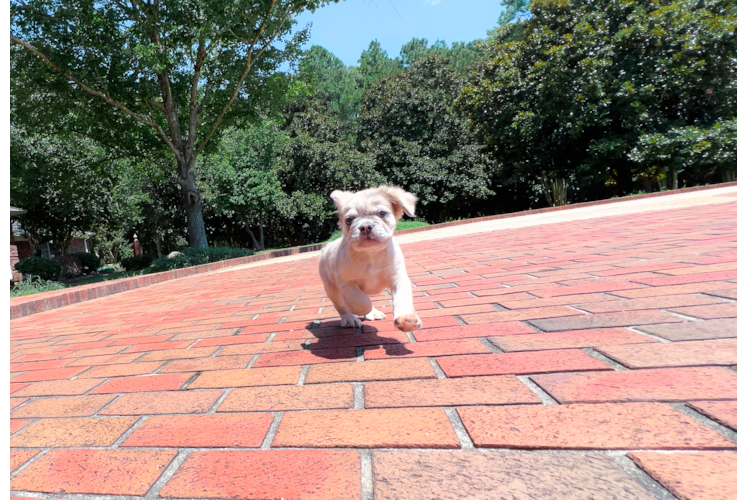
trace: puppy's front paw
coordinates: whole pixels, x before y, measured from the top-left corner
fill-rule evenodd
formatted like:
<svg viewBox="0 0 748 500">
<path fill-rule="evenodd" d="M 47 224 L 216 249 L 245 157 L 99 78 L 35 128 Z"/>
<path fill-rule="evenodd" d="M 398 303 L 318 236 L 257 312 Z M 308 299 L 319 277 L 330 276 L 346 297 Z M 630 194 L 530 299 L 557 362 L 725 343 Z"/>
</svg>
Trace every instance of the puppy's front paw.
<svg viewBox="0 0 748 500">
<path fill-rule="evenodd" d="M 341 317 L 341 328 L 351 327 L 357 328 L 363 325 L 359 318 L 355 315 L 351 313 L 344 313 Z"/>
<path fill-rule="evenodd" d="M 365 319 L 369 320 L 370 321 L 376 320 L 385 319 L 386 315 L 380 311 L 372 307 L 371 311 L 366 315 L 365 314 Z"/>
<path fill-rule="evenodd" d="M 394 320 L 394 325 L 400 330 L 405 332 L 410 331 L 416 330 L 421 328 L 422 324 L 421 320 L 415 312 L 405 315 L 398 316 Z"/>
</svg>

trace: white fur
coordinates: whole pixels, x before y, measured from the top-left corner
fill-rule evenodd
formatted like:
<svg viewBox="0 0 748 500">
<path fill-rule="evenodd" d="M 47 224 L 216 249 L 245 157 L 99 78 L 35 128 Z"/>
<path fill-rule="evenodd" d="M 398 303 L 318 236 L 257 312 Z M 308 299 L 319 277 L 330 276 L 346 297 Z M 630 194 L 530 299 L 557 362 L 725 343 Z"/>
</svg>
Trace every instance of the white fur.
<svg viewBox="0 0 748 500">
<path fill-rule="evenodd" d="M 329 244 L 322 251 L 319 262 L 319 271 L 327 294 L 341 317 L 341 327 L 361 327 L 360 316 L 370 320 L 384 319 L 385 315 L 373 307 L 369 296 L 377 294 L 388 288 L 392 294 L 395 327 L 403 331 L 415 330 L 423 326 L 413 307 L 411 282 L 407 275 L 402 251 L 393 236 L 397 220 L 401 218 L 403 213 L 414 216 L 416 197 L 397 187 L 380 186 L 355 193 L 334 190 L 331 196 L 335 203 L 340 219 L 339 223 L 343 231 L 343 236 Z"/>
</svg>

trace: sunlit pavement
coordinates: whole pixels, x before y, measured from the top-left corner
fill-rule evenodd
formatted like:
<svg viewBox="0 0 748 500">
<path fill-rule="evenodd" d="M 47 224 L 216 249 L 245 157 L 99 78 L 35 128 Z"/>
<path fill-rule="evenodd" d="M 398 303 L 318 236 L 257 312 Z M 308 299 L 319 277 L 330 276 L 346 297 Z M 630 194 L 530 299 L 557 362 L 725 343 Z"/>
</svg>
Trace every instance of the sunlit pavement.
<svg viewBox="0 0 748 500">
<path fill-rule="evenodd" d="M 366 323 L 362 329 L 342 329 L 318 277 L 314 255 L 177 279 L 11 321 L 11 486 L 13 497 L 59 499 L 141 498 L 354 499 L 505 499 L 589 498 L 614 500 L 668 498 L 717 500 L 737 497 L 737 187 L 703 203 L 619 212 L 471 232 L 466 224 L 460 234 L 401 238 L 423 329 L 407 334 L 394 329 L 388 295 L 377 296 L 375 304 L 389 319 Z"/>
</svg>

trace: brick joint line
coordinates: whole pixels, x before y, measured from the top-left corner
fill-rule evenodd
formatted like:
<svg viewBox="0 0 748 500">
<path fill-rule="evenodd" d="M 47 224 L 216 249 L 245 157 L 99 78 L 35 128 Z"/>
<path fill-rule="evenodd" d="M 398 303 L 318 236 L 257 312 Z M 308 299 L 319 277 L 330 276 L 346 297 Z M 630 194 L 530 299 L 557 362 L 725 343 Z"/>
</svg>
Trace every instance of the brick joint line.
<svg viewBox="0 0 748 500">
<path fill-rule="evenodd" d="M 541 399 L 543 405 L 558 405 L 559 402 L 537 384 L 529 378 L 531 377 L 527 375 L 518 375 L 517 378 L 534 393 Z"/>
<path fill-rule="evenodd" d="M 281 421 L 282 417 L 285 412 L 274 412 L 274 418 L 268 431 L 261 445 L 260 450 L 268 450 L 271 448 L 272 442 L 274 438 Z"/>
<path fill-rule="evenodd" d="M 674 496 L 662 485 L 643 470 L 638 467 L 631 459 L 624 455 L 615 454 L 610 456 L 620 467 L 648 492 L 653 495 L 656 500 L 679 500 Z"/>
<path fill-rule="evenodd" d="M 594 358 L 605 363 L 614 368 L 615 371 L 626 371 L 631 369 L 619 363 L 613 359 L 601 353 L 593 348 L 588 347 L 580 349 L 589 355 Z"/>
<path fill-rule="evenodd" d="M 371 450 L 360 450 L 361 470 L 361 500 L 374 500 L 373 466 L 372 465 L 372 454 Z"/>
<path fill-rule="evenodd" d="M 441 368 L 435 358 L 430 357 L 428 359 L 435 371 L 438 379 L 446 379 L 447 377 L 445 373 Z"/>
<path fill-rule="evenodd" d="M 166 484 L 189 454 L 191 451 L 180 449 L 177 454 L 167 467 L 151 487 L 144 497 L 144 500 L 155 500 L 159 499 L 159 492 Z"/>
<path fill-rule="evenodd" d="M 226 388 L 223 393 L 216 401 L 208 411 L 206 414 L 216 414 L 217 410 L 226 398 L 228 395 L 230 391 L 230 389 Z"/>
<path fill-rule="evenodd" d="M 462 450 L 471 450 L 475 448 L 471 439 L 455 408 L 453 407 L 444 407 L 444 409 L 456 435 L 457 435 Z"/>
<path fill-rule="evenodd" d="M 721 435 L 727 439 L 737 444 L 737 432 L 723 425 L 704 414 L 689 407 L 684 403 L 668 403 L 673 407 L 700 423 L 719 433 Z"/>
</svg>

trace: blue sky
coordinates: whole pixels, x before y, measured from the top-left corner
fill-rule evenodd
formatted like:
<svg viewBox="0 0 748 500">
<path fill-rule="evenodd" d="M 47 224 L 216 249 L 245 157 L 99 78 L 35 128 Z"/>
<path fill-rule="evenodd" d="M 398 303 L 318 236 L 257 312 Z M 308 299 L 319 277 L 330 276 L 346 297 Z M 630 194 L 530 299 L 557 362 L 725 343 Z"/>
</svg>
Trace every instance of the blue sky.
<svg viewBox="0 0 748 500">
<path fill-rule="evenodd" d="M 347 65 L 356 65 L 359 57 L 373 39 L 377 39 L 392 58 L 397 56 L 402 45 L 413 38 L 427 38 L 430 45 L 438 39 L 446 41 L 448 45 L 456 41 L 469 41 L 479 38 L 484 38 L 488 29 L 495 27 L 502 8 L 497 0 L 347 0 L 327 5 L 312 14 L 307 12 L 298 17 L 297 29 L 312 22 L 311 39 L 306 48 L 313 44 L 320 45 L 333 53 Z"/>
</svg>

